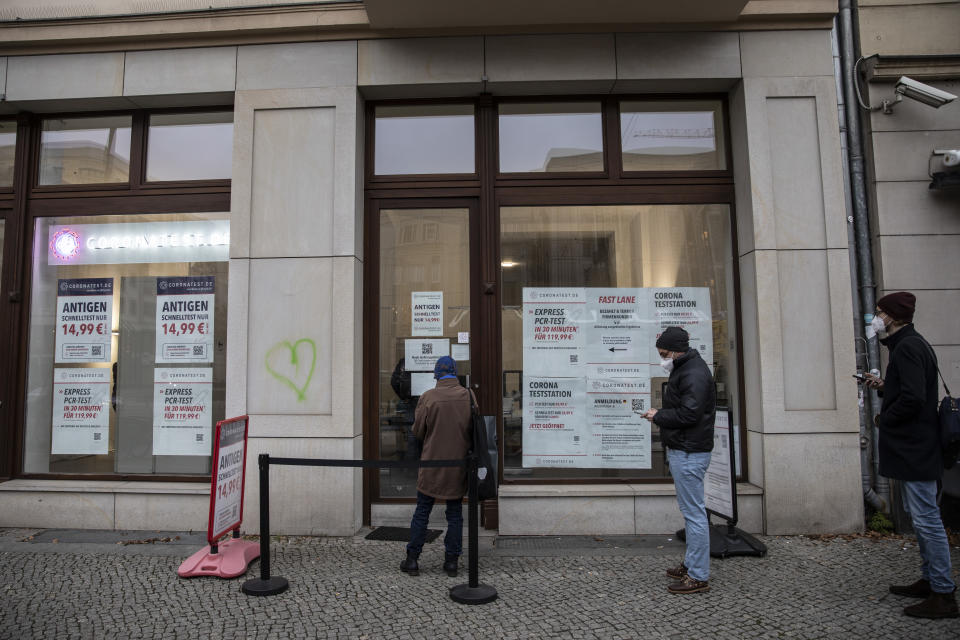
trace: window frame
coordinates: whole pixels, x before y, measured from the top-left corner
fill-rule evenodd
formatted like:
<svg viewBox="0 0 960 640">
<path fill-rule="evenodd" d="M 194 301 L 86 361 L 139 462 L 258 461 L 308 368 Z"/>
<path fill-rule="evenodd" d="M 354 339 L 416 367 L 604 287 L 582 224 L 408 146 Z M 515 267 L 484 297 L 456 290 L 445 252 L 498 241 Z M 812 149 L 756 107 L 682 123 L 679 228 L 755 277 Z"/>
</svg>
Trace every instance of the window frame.
<svg viewBox="0 0 960 640">
<path fill-rule="evenodd" d="M 12 190 L 0 190 L 0 209 L 8 207 L 4 259 L 6 265 L 0 282 L 3 299 L 16 303 L 0 309 L 0 319 L 5 319 L 11 336 L 8 358 L 10 375 L 6 395 L 9 399 L 0 410 L 5 419 L 0 426 L 0 443 L 8 441 L 7 453 L 0 453 L 0 479 L 11 478 L 54 480 L 180 482 L 210 483 L 210 474 L 133 474 L 24 473 L 25 425 L 28 354 L 33 277 L 32 258 L 37 218 L 61 216 L 106 216 L 140 214 L 217 212 L 231 212 L 231 179 L 145 183 L 147 120 L 151 114 L 233 111 L 233 105 L 210 105 L 205 107 L 31 114 L 16 115 L 18 126 L 14 186 Z M 67 185 L 38 185 L 40 146 L 42 120 L 55 117 L 76 118 L 133 114 L 130 182 L 115 184 Z"/>
<path fill-rule="evenodd" d="M 365 155 L 367 162 L 365 189 L 365 255 L 373 257 L 365 262 L 364 344 L 378 339 L 378 315 L 373 303 L 379 265 L 379 245 L 370 238 L 376 231 L 376 213 L 384 200 L 414 199 L 423 206 L 435 199 L 476 198 L 479 204 L 478 222 L 471 230 L 471 252 L 481 256 L 473 277 L 489 290 L 479 297 L 478 322 L 491 355 L 487 366 L 471 363 L 479 377 L 490 371 L 502 372 L 502 339 L 499 322 L 501 281 L 500 258 L 500 206 L 538 205 L 724 204 L 730 208 L 730 236 L 735 322 L 727 331 L 736 345 L 737 413 L 732 416 L 739 428 L 741 473 L 737 481 L 748 479 L 748 464 L 746 442 L 747 409 L 745 397 L 740 273 L 732 153 L 729 100 L 725 94 L 707 93 L 703 94 L 644 94 L 519 96 L 497 97 L 486 95 L 474 98 L 477 127 L 475 149 L 478 154 L 477 175 L 373 176 L 371 165 L 375 141 L 370 120 L 376 105 L 434 103 L 439 100 L 409 100 L 369 101 L 366 106 L 368 116 Z M 500 173 L 498 116 L 501 103 L 580 102 L 601 101 L 605 170 L 602 174 L 593 172 Z M 619 107 L 620 101 L 679 101 L 719 101 L 722 109 L 721 121 L 727 169 L 623 172 Z M 540 484 L 663 483 L 665 478 L 504 478 L 502 464 L 497 467 L 502 485 Z M 364 457 L 376 457 L 378 446 L 379 399 L 375 390 L 365 389 L 363 403 Z M 485 383 L 477 393 L 482 412 L 498 416 L 498 438 L 504 438 L 498 384 Z M 380 497 L 376 492 L 378 477 L 366 469 L 364 487 L 364 519 L 369 523 L 371 502 L 382 504 L 411 502 L 409 498 Z M 364 374 L 375 372 L 377 364 L 365 356 Z M 439 102 L 462 102 L 453 98 Z"/>
</svg>

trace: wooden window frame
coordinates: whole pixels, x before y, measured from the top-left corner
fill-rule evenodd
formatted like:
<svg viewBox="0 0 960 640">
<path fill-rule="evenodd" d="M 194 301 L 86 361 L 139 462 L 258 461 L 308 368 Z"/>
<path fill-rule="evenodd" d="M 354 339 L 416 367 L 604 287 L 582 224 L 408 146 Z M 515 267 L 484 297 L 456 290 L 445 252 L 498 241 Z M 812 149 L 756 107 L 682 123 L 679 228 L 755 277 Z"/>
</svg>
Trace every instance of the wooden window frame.
<svg viewBox="0 0 960 640">
<path fill-rule="evenodd" d="M 472 284 L 494 283 L 495 295 L 481 296 L 478 321 L 481 336 L 471 336 L 472 351 L 478 347 L 474 339 L 484 340 L 491 356 L 480 374 L 502 370 L 502 339 L 498 315 L 500 302 L 500 206 L 538 205 L 543 206 L 584 205 L 714 204 L 729 206 L 735 326 L 729 328 L 731 339 L 736 340 L 737 422 L 741 431 L 741 479 L 747 479 L 746 414 L 742 349 L 743 345 L 734 182 L 728 96 L 717 94 L 596 95 L 475 98 L 477 175 L 373 176 L 371 167 L 375 142 L 372 120 L 375 107 L 382 104 L 412 104 L 461 103 L 465 100 L 409 100 L 373 101 L 367 103 L 365 208 L 364 321 L 364 344 L 378 339 L 378 294 L 379 244 L 372 239 L 378 228 L 376 216 L 379 201 L 410 199 L 425 207 L 441 199 L 476 198 L 479 203 L 479 221 L 471 227 L 471 254 L 479 255 L 480 265 L 471 265 Z M 579 172 L 499 174 L 498 147 L 498 105 L 504 103 L 529 103 L 584 102 L 601 101 L 605 170 L 603 174 Z M 721 103 L 727 170 L 624 172 L 622 166 L 619 103 L 632 100 L 641 101 L 713 100 Z M 364 388 L 363 409 L 364 456 L 372 459 L 379 449 L 379 393 L 368 386 Z M 535 479 L 503 478 L 502 453 L 499 476 L 502 484 L 646 484 L 663 482 L 665 478 L 541 478 Z M 503 428 L 498 384 L 484 384 L 477 395 L 483 412 L 498 416 L 498 436 L 502 442 Z M 367 471 L 364 484 L 364 519 L 369 523 L 371 503 L 409 503 L 411 498 L 378 497 L 373 472 Z M 364 356 L 364 375 L 378 370 L 377 354 Z"/>
<path fill-rule="evenodd" d="M 33 235 L 38 218 L 62 216 L 117 216 L 139 214 L 230 212 L 231 179 L 164 182 L 145 182 L 147 130 L 148 117 L 155 114 L 221 112 L 233 111 L 233 105 L 213 105 L 203 107 L 38 114 L 24 113 L 17 116 L 18 125 L 14 185 L 13 190 L 0 190 L 0 217 L 6 220 L 3 273 L 0 277 L 0 326 L 8 328 L 8 343 L 0 342 L 0 354 L 6 361 L 9 374 L 0 377 L 0 398 L 6 399 L 0 409 L 0 479 L 17 478 L 53 480 L 181 482 L 209 483 L 211 474 L 115 474 L 23 473 L 30 308 L 32 288 Z M 130 181 L 123 183 L 77 185 L 38 185 L 41 128 L 43 120 L 57 117 L 75 118 L 132 115 Z"/>
</svg>

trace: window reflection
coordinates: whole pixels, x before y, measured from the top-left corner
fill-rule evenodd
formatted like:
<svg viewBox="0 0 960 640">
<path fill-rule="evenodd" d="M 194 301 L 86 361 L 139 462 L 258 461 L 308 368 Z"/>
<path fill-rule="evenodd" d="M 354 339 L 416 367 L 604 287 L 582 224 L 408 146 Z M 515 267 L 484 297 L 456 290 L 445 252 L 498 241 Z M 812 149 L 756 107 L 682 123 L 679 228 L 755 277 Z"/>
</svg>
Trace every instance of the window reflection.
<svg viewBox="0 0 960 640">
<path fill-rule="evenodd" d="M 567 206 L 501 207 L 502 318 L 504 473 L 506 477 L 561 478 L 624 477 L 653 478 L 666 477 L 665 457 L 656 425 L 651 428 L 651 468 L 551 468 L 523 464 L 524 388 L 524 288 L 609 288 L 614 289 L 684 287 L 698 288 L 709 296 L 712 326 L 712 365 L 717 383 L 718 404 L 730 406 L 733 418 L 738 419 L 735 362 L 731 339 L 735 332 L 733 272 L 728 205 Z M 650 403 L 659 409 L 666 375 L 650 366 Z M 643 319 L 654 317 L 654 309 L 638 308 L 637 312 Z M 567 375 L 560 370 L 550 375 Z"/>
<path fill-rule="evenodd" d="M 374 170 L 377 175 L 427 174 L 471 174 L 475 172 L 474 119 L 474 105 L 410 105 L 406 106 L 378 106 L 375 110 L 375 133 Z"/>
<path fill-rule="evenodd" d="M 442 355 L 451 355 L 456 361 L 461 383 L 466 383 L 471 372 L 470 344 L 460 342 L 461 334 L 470 332 L 469 250 L 468 209 L 414 209 L 410 210 L 380 210 L 379 396 L 379 458 L 409 460 L 419 458 L 419 447 L 411 432 L 416 407 L 423 390 L 434 387 L 433 362 Z M 417 469 L 380 469 L 380 495 L 384 497 L 412 496 L 416 494 Z M 414 308 L 423 305 L 436 305 L 440 315 L 422 316 Z"/>
<path fill-rule="evenodd" d="M 49 119 L 42 121 L 39 185 L 50 185 L 120 183 L 129 181 L 132 116 L 112 116 L 85 118 Z"/>
<path fill-rule="evenodd" d="M 500 104 L 499 109 L 499 167 L 501 173 L 534 172 L 603 172 L 602 121 L 599 102 Z"/>
<path fill-rule="evenodd" d="M 620 106 L 621 145 L 624 171 L 714 170 L 727 168 L 723 135 L 721 103 L 717 101 L 677 102 L 653 102 L 623 101 Z"/>
<path fill-rule="evenodd" d="M 0 188 L 9 188 L 13 186 L 16 140 L 16 133 L 17 127 L 16 122 L 10 121 L 0 121 Z"/>
<path fill-rule="evenodd" d="M 232 167 L 233 112 L 214 112 L 210 113 L 169 114 L 150 115 L 147 151 L 147 181 L 203 180 L 208 179 L 230 179 Z"/>
</svg>

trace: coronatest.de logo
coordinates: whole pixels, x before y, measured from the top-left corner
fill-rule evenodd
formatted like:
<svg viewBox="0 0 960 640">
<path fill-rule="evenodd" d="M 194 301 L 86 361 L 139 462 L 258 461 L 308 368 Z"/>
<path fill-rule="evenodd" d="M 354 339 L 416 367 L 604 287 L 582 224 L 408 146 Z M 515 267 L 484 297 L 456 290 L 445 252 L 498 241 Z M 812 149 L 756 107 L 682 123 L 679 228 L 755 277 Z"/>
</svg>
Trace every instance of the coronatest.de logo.
<svg viewBox="0 0 960 640">
<path fill-rule="evenodd" d="M 56 232 L 50 242 L 50 249 L 57 258 L 61 260 L 70 260 L 78 254 L 81 244 L 79 235 L 74 231 L 68 228 L 64 228 Z"/>
</svg>

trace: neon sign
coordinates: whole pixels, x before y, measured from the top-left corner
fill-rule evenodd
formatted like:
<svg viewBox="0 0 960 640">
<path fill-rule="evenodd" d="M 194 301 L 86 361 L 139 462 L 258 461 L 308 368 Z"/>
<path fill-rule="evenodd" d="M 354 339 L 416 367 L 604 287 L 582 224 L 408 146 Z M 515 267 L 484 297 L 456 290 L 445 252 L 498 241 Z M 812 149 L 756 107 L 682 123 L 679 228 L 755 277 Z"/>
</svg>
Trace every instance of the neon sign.
<svg viewBox="0 0 960 640">
<path fill-rule="evenodd" d="M 67 226 L 52 226 L 49 230 L 48 265 L 76 264 L 114 264 L 225 261 L 229 259 L 230 229 L 228 220 L 188 220 L 173 222 L 79 224 Z"/>
</svg>

